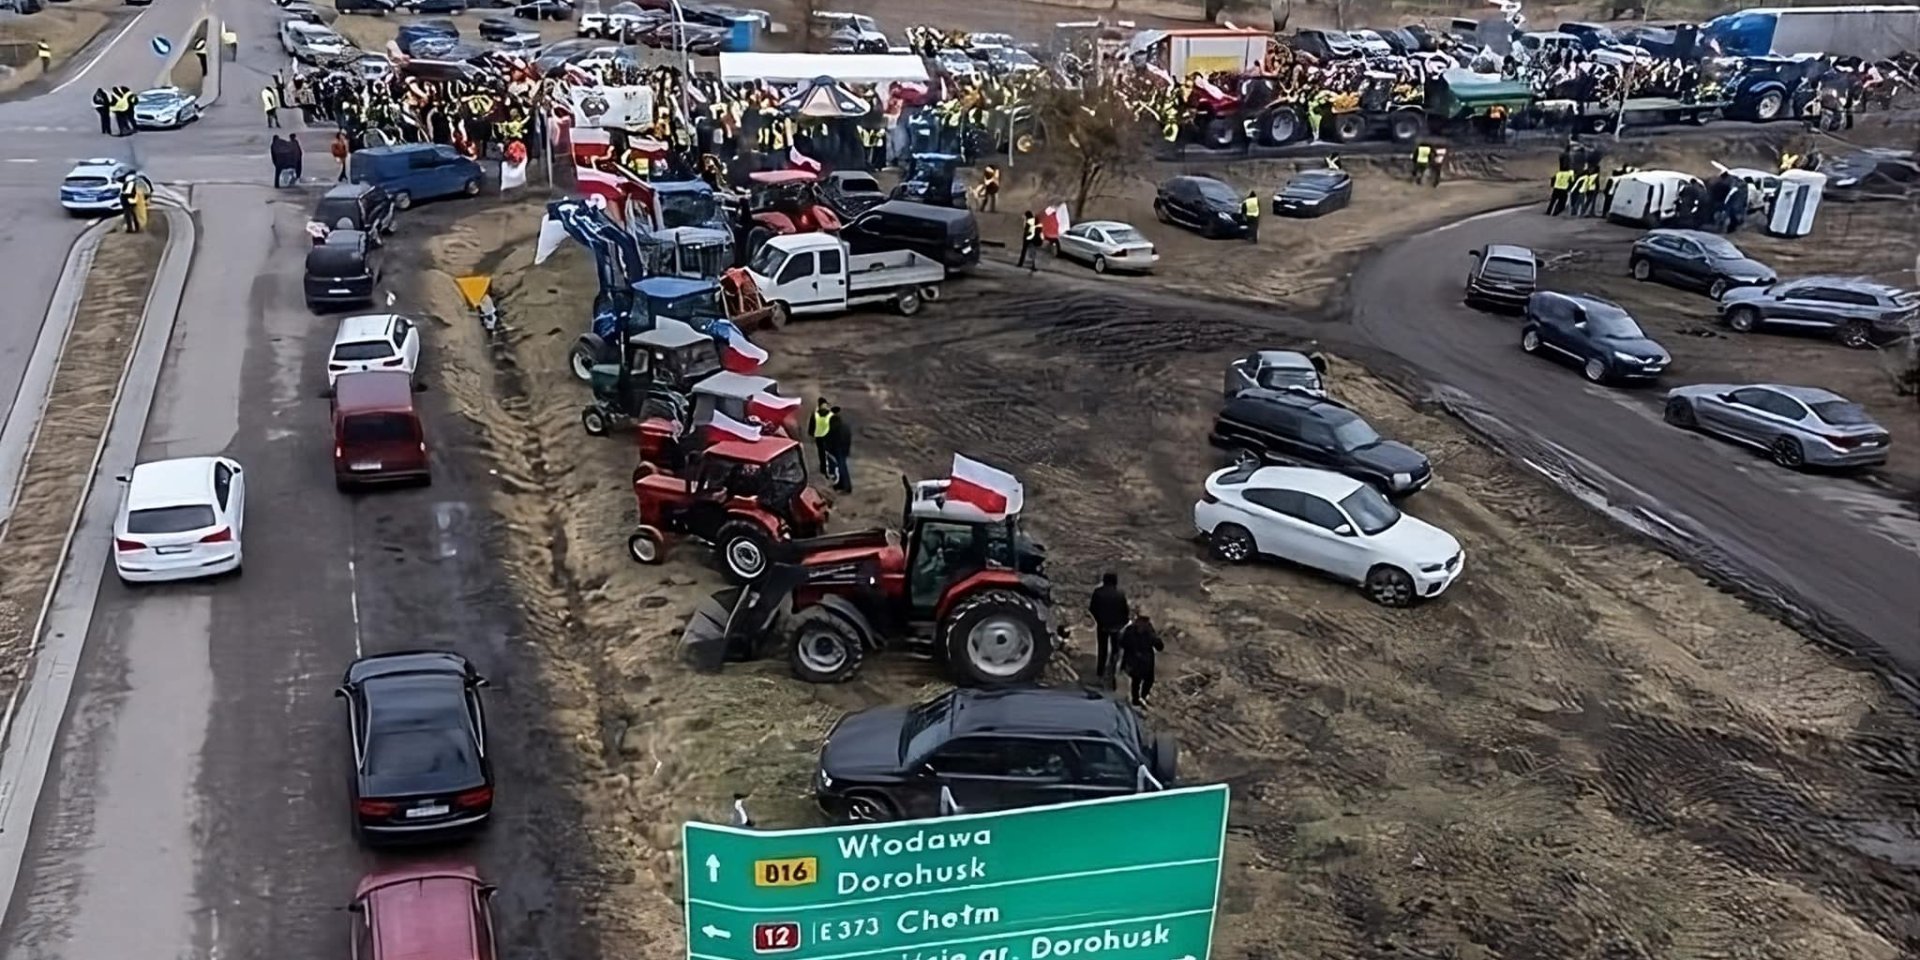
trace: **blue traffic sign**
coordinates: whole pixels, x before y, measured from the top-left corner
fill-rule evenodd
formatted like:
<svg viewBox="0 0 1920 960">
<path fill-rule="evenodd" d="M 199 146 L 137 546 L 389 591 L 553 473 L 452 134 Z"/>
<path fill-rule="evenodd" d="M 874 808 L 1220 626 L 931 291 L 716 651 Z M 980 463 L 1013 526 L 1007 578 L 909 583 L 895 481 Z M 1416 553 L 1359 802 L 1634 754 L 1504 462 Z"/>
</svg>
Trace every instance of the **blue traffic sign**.
<svg viewBox="0 0 1920 960">
<path fill-rule="evenodd" d="M 169 56 L 173 48 L 172 43 L 164 37 L 160 36 L 156 36 L 151 39 L 150 47 L 156 55 L 162 58 Z"/>
</svg>

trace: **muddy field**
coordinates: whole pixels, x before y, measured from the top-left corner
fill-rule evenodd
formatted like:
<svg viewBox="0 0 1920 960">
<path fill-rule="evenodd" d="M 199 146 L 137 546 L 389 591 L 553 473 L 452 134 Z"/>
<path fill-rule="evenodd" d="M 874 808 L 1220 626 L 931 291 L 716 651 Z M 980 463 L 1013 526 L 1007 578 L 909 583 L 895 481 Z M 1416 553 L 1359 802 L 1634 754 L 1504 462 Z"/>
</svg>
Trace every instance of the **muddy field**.
<svg viewBox="0 0 1920 960">
<path fill-rule="evenodd" d="M 46 411 L 22 469 L 17 503 L 0 532 L 0 554 L 8 559 L 0 568 L 0 701 L 11 696 L 30 665 L 35 639 L 33 633 L 75 513 L 118 394 L 120 380 L 143 315 L 152 275 L 166 242 L 166 221 L 156 215 L 147 234 L 128 234 L 113 228 L 99 243 L 76 314 L 77 319 L 49 388 Z"/>
<path fill-rule="evenodd" d="M 1669 559 L 1629 542 L 1440 419 L 1414 410 L 1360 369 L 1336 365 L 1338 392 L 1387 432 L 1429 452 L 1441 478 L 1409 507 L 1464 541 L 1469 570 L 1444 601 L 1409 611 L 1383 611 L 1347 588 L 1279 567 L 1220 568 L 1191 538 L 1190 503 L 1213 460 L 1203 441 L 1224 360 L 1251 347 L 1289 345 L 1271 311 L 1205 305 L 1189 294 L 1084 282 L 1050 270 L 1034 279 L 990 268 L 913 321 L 876 314 L 799 325 L 763 339 L 786 393 L 830 396 L 854 422 L 857 492 L 837 502 L 841 530 L 897 519 L 898 475 L 938 476 L 956 449 L 1013 470 L 1027 482 L 1030 528 L 1048 543 L 1064 610 L 1075 620 L 1100 571 L 1118 570 L 1137 602 L 1172 634 L 1153 721 L 1181 737 L 1185 777 L 1230 782 L 1236 790 L 1219 955 L 1237 957 L 1897 957 L 1920 949 L 1911 826 L 1914 725 L 1869 676 L 1842 669 L 1790 631 L 1712 589 Z M 928 663 L 884 656 L 846 687 L 804 687 L 771 661 L 695 677 L 678 664 L 673 647 L 688 610 L 721 582 L 694 547 L 653 569 L 629 561 L 631 438 L 591 440 L 577 426 L 584 391 L 563 369 L 594 278 L 580 250 L 529 267 L 539 206 L 524 202 L 464 214 L 440 207 L 419 302 L 446 317 L 465 316 L 450 276 L 493 272 L 513 334 L 490 346 L 473 324 L 453 323 L 440 339 L 444 389 L 479 428 L 497 465 L 503 541 L 533 635 L 549 656 L 557 715 L 595 779 L 579 786 L 615 885 L 595 908 L 603 937 L 633 956 L 678 952 L 677 823 L 721 818 L 736 791 L 767 826 L 817 823 L 806 789 L 820 735 L 844 710 L 923 697 L 943 687 Z M 1053 668 L 1062 684 L 1091 673 L 1090 650 L 1076 649 Z M 1375 231 L 1402 231 L 1434 210 L 1375 218 Z M 1341 242 L 1358 251 L 1380 240 L 1356 229 Z"/>
</svg>

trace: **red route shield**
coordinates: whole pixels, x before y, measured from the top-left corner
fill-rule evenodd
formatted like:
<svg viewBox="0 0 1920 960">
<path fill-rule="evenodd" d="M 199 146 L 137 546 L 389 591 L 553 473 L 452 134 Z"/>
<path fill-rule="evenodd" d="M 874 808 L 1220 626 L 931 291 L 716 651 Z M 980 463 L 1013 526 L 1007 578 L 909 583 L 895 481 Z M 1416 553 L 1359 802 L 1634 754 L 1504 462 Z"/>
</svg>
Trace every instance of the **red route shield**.
<svg viewBox="0 0 1920 960">
<path fill-rule="evenodd" d="M 756 953 L 782 953 L 798 949 L 801 945 L 801 926 L 794 922 L 771 922 L 769 923 L 756 923 L 753 928 L 753 947 Z"/>
</svg>

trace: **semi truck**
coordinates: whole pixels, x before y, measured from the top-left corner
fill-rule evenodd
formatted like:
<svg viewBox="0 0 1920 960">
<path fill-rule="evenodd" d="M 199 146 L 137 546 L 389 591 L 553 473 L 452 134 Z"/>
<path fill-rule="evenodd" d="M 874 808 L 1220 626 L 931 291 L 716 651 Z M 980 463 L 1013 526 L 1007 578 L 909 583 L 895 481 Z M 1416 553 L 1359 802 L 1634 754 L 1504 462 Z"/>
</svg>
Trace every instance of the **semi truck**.
<svg viewBox="0 0 1920 960">
<path fill-rule="evenodd" d="M 1702 27 L 1702 35 L 1716 45 L 1723 56 L 1746 57 L 1793 56 L 1811 54 L 1858 57 L 1869 60 L 1885 59 L 1903 52 L 1920 50 L 1920 5 L 1856 5 L 1838 6 L 1748 9 L 1713 18 Z"/>
</svg>

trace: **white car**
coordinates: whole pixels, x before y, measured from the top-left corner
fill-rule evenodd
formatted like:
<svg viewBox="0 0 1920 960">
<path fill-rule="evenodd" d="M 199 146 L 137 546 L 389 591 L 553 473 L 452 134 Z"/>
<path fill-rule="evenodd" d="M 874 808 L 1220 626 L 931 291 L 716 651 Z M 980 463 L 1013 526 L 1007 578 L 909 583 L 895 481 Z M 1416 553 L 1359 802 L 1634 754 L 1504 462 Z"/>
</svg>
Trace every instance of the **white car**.
<svg viewBox="0 0 1920 960">
<path fill-rule="evenodd" d="M 63 208 L 74 214 L 117 213 L 121 210 L 123 184 L 127 179 L 140 176 L 133 166 L 124 161 L 108 158 L 80 160 L 64 178 L 60 190 L 60 200 Z"/>
<path fill-rule="evenodd" d="M 198 578 L 236 572 L 241 568 L 245 501 L 244 473 L 238 462 L 222 457 L 195 457 L 140 463 L 123 481 L 126 488 L 114 526 L 114 566 L 119 578 L 128 582 L 151 582 Z"/>
<path fill-rule="evenodd" d="M 1159 258 L 1152 242 L 1129 224 L 1106 220 L 1096 220 L 1073 224 L 1060 234 L 1056 242 L 1056 250 L 1060 256 L 1089 263 L 1097 273 L 1105 273 L 1110 270 L 1144 272 L 1151 270 Z"/>
<path fill-rule="evenodd" d="M 1237 466 L 1212 473 L 1205 483 L 1206 494 L 1194 507 L 1194 525 L 1208 539 L 1215 557 L 1238 564 L 1262 555 L 1281 558 L 1360 585 L 1371 599 L 1387 607 L 1405 607 L 1419 599 L 1439 596 L 1458 578 L 1464 564 L 1464 553 L 1454 536 L 1404 513 L 1371 486 L 1339 473 L 1309 468 Z"/>
<path fill-rule="evenodd" d="M 420 355 L 420 335 L 416 324 L 408 317 L 396 314 L 348 316 L 340 321 L 328 358 L 327 381 L 330 389 L 342 373 L 384 370 L 406 372 L 410 377 L 416 372 Z"/>
<path fill-rule="evenodd" d="M 1368 29 L 1346 30 L 1348 35 L 1360 46 L 1365 56 L 1370 57 L 1388 57 L 1393 55 L 1393 48 L 1387 41 L 1376 32 Z"/>
</svg>

